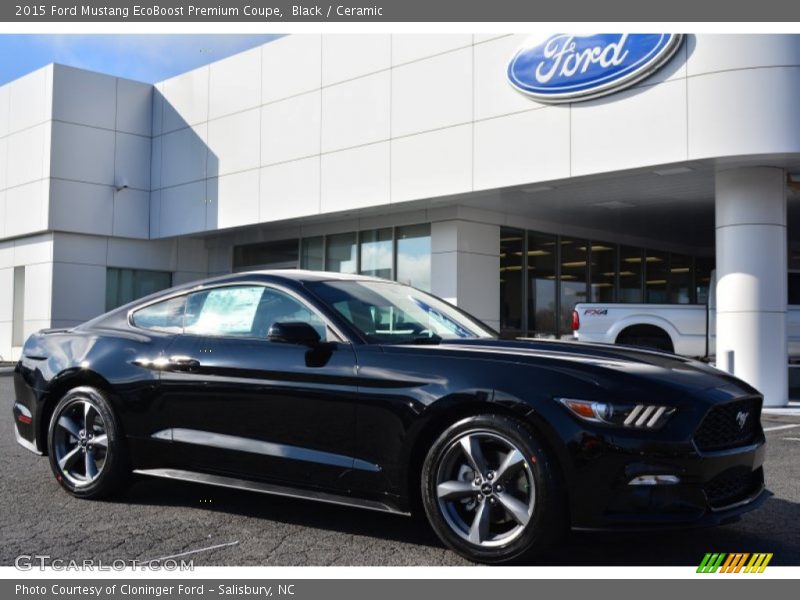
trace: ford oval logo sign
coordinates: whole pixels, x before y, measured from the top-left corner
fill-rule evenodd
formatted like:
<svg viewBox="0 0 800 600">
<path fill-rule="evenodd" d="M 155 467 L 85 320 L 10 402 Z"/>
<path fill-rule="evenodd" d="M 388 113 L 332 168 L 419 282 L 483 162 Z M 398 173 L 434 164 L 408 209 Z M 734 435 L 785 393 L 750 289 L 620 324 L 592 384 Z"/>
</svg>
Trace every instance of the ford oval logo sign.
<svg viewBox="0 0 800 600">
<path fill-rule="evenodd" d="M 507 73 L 510 83 L 518 90 L 541 102 L 550 103 L 570 102 L 595 98 L 623 89 L 649 76 L 671 58 L 680 45 L 683 36 L 679 34 L 592 34 L 588 35 L 556 34 L 539 41 L 531 40 L 513 56 L 509 64 Z"/>
</svg>

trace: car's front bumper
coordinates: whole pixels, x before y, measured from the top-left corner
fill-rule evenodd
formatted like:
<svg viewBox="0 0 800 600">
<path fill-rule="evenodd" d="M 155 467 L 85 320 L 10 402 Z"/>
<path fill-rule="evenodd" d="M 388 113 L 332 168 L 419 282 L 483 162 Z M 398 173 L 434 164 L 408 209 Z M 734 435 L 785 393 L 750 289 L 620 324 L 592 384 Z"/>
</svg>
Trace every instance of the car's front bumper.
<svg viewBox="0 0 800 600">
<path fill-rule="evenodd" d="M 763 469 L 765 450 L 765 437 L 761 434 L 756 442 L 746 446 L 717 452 L 699 452 L 692 443 L 660 444 L 657 448 L 650 448 L 635 439 L 608 438 L 598 447 L 592 448 L 590 458 L 580 460 L 583 465 L 570 490 L 573 527 L 577 529 L 649 529 L 708 526 L 733 521 L 743 514 L 760 506 L 770 495 L 765 488 Z M 677 482 L 646 485 L 632 484 L 638 476 L 667 475 L 676 478 Z"/>
<path fill-rule="evenodd" d="M 595 523 L 590 525 L 580 525 L 573 524 L 572 529 L 576 531 L 625 531 L 638 532 L 668 530 L 692 529 L 717 526 L 737 522 L 741 516 L 762 506 L 766 500 L 774 494 L 763 487 L 743 502 L 731 506 L 721 511 L 707 511 L 697 518 L 689 520 L 683 519 L 661 520 L 654 520 L 642 519 L 640 515 L 631 515 L 631 519 Z"/>
</svg>

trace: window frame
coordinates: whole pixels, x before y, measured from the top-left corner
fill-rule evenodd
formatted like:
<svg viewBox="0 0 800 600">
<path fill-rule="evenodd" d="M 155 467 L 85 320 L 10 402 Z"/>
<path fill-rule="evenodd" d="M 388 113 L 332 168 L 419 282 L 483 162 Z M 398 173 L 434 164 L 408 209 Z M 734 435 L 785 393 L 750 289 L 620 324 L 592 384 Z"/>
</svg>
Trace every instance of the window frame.
<svg viewBox="0 0 800 600">
<path fill-rule="evenodd" d="M 185 297 L 184 306 L 184 322 L 185 320 L 185 309 L 190 295 L 196 293 L 209 292 L 216 289 L 231 287 L 263 287 L 286 294 L 298 302 L 311 313 L 317 316 L 334 335 L 337 339 L 328 341 L 352 344 L 351 340 L 344 334 L 340 328 L 315 307 L 309 304 L 307 300 L 293 290 L 277 284 L 257 281 L 237 281 L 198 287 L 180 291 L 157 298 L 129 309 L 127 313 L 127 322 L 130 327 L 138 331 L 168 335 L 174 335 L 231 340 L 259 340 L 269 342 L 268 338 L 251 336 L 202 334 L 186 332 L 184 323 L 179 334 L 141 327 L 135 324 L 133 317 L 136 312 L 155 304 L 168 301 L 180 297 Z"/>
</svg>

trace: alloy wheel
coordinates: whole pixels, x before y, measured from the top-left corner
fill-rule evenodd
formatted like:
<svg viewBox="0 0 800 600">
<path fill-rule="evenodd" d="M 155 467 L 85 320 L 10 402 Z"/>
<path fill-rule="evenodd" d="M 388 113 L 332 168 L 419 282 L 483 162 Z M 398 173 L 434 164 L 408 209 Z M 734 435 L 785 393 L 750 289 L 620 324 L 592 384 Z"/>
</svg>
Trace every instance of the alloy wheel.
<svg viewBox="0 0 800 600">
<path fill-rule="evenodd" d="M 108 456 L 108 439 L 105 421 L 95 406 L 88 399 L 79 399 L 74 402 L 67 404 L 57 417 L 53 437 L 53 446 L 56 462 L 61 475 L 75 487 L 84 487 L 95 481 L 102 472 Z"/>
<path fill-rule="evenodd" d="M 453 532 L 471 544 L 482 547 L 495 547 L 509 543 L 522 534 L 533 516 L 535 501 L 535 483 L 531 469 L 523 453 L 509 438 L 494 432 L 478 430 L 464 433 L 453 441 L 444 452 L 436 473 L 436 497 L 441 514 Z"/>
</svg>

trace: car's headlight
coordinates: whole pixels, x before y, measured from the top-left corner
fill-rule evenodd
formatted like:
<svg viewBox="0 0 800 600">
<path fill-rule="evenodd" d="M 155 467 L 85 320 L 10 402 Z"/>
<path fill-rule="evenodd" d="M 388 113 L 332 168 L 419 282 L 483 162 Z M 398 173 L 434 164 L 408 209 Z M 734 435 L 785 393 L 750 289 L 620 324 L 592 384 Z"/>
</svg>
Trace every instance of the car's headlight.
<svg viewBox="0 0 800 600">
<path fill-rule="evenodd" d="M 576 416 L 585 421 L 613 425 L 626 428 L 655 430 L 663 426 L 674 412 L 675 408 L 661 405 L 649 404 L 614 404 L 610 403 L 564 398 L 556 399 Z"/>
</svg>

